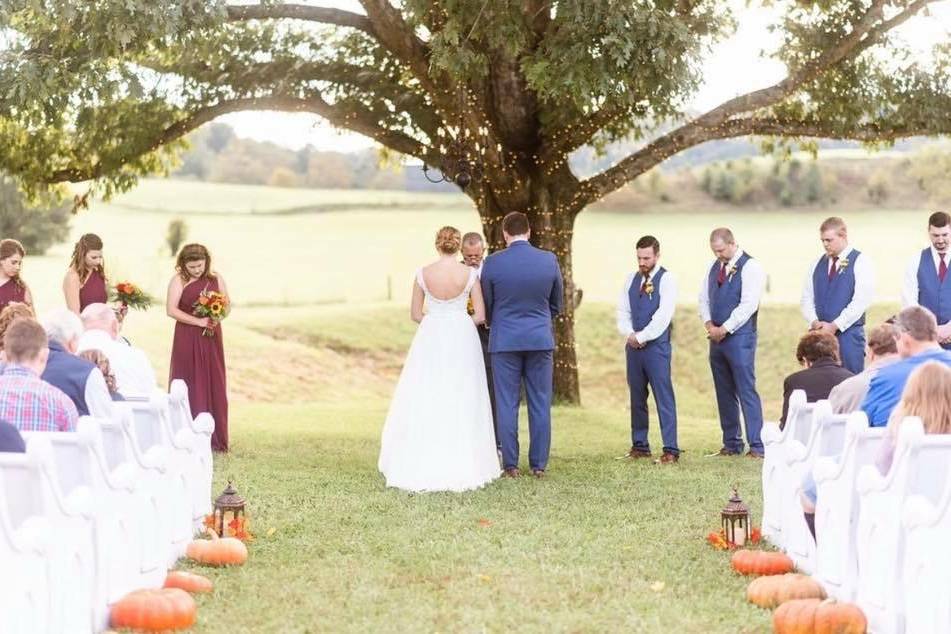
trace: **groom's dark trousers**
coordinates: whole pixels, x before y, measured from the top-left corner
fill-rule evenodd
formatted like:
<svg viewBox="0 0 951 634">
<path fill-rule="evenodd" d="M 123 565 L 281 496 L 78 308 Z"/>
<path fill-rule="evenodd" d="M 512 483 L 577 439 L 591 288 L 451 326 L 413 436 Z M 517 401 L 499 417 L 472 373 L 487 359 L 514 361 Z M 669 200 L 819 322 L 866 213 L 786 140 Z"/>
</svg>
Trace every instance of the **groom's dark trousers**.
<svg viewBox="0 0 951 634">
<path fill-rule="evenodd" d="M 528 402 L 530 441 L 529 458 L 530 468 L 544 470 L 547 465 L 551 440 L 551 415 L 554 337 L 551 320 L 561 312 L 564 282 L 554 253 L 535 248 L 526 241 L 515 241 L 505 249 L 488 257 L 483 265 L 481 283 L 490 331 L 489 347 L 493 374 L 498 432 L 505 469 L 517 468 L 519 455 L 518 430 L 518 412 L 521 386 L 524 381 Z"/>
</svg>

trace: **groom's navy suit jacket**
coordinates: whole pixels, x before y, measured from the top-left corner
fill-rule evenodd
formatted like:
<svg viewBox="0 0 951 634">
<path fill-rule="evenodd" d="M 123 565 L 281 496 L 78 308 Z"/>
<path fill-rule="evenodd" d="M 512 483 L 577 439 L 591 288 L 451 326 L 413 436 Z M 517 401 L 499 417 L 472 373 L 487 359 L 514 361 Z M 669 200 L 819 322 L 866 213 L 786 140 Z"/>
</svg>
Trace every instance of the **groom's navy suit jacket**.
<svg viewBox="0 0 951 634">
<path fill-rule="evenodd" d="M 563 284 L 561 272 L 554 253 L 536 248 L 526 241 L 514 242 L 505 249 L 490 256 L 485 260 L 481 277 L 481 284 L 490 332 L 489 353 L 554 350 L 552 319 L 561 312 L 563 305 Z"/>
</svg>

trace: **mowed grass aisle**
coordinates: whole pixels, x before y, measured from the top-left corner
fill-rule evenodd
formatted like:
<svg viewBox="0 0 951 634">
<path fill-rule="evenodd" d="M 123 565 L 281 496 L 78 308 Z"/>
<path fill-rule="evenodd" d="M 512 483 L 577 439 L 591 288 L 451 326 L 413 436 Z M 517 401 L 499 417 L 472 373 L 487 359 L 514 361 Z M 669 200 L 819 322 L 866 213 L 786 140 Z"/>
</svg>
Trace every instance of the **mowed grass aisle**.
<svg viewBox="0 0 951 634">
<path fill-rule="evenodd" d="M 232 397 L 232 453 L 215 461 L 215 491 L 220 491 L 230 476 L 248 500 L 255 539 L 247 566 L 225 570 L 201 569 L 217 583 L 214 595 L 201 597 L 197 632 L 501 632 L 506 631 L 763 632 L 769 629 L 769 614 L 744 602 L 746 581 L 730 573 L 727 554 L 710 549 L 703 537 L 719 527 L 719 513 L 735 483 L 759 524 L 761 463 L 747 458 L 706 458 L 721 445 L 703 341 L 692 310 L 680 309 L 675 327 L 675 374 L 683 455 L 679 465 L 664 466 L 616 460 L 630 445 L 623 365 L 609 305 L 589 304 L 579 314 L 578 333 L 585 407 L 556 407 L 549 477 L 501 481 L 472 493 L 413 495 L 385 488 L 376 468 L 380 430 L 403 355 L 414 330 L 402 306 L 391 305 L 239 310 L 225 329 Z M 770 307 L 761 312 L 760 377 L 768 417 L 776 418 L 781 400 L 781 378 L 796 366 L 791 354 L 801 326 L 795 307 Z M 130 335 L 149 349 L 159 367 L 167 360 L 167 321 L 154 313 L 131 318 Z M 651 419 L 651 442 L 659 443 L 656 421 Z M 892 311 L 881 306 L 872 321 Z"/>
</svg>

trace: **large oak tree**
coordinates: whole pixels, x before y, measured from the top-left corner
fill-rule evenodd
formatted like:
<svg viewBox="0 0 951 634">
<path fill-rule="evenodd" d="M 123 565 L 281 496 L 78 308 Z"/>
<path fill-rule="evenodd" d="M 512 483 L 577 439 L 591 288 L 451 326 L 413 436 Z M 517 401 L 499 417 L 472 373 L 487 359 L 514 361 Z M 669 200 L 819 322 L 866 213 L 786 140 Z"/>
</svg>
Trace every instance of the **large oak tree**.
<svg viewBox="0 0 951 634">
<path fill-rule="evenodd" d="M 94 180 L 103 195 L 127 189 L 143 174 L 161 170 L 188 132 L 225 113 L 249 110 L 276 110 L 315 113 L 338 127 L 364 134 L 392 151 L 445 168 L 447 145 L 453 138 L 483 170 L 483 178 L 467 187 L 493 248 L 500 246 L 500 218 L 511 209 L 527 212 L 533 223 L 533 242 L 556 253 L 564 273 L 566 297 L 574 297 L 571 247 L 575 217 L 587 206 L 626 184 L 674 154 L 710 140 L 754 135 L 799 141 L 814 138 L 854 139 L 870 143 L 951 132 L 951 45 L 940 45 L 926 61 L 915 61 L 891 32 L 938 2 L 923 0 L 772 0 L 782 41 L 775 55 L 786 65 L 788 76 L 771 86 L 739 95 L 700 115 L 688 115 L 688 105 L 701 84 L 701 64 L 715 43 L 731 34 L 736 18 L 724 0 L 360 0 L 362 12 L 272 0 L 251 4 L 230 0 L 0 0 L 0 167 L 33 193 L 54 183 Z M 640 148 L 604 172 L 582 179 L 572 173 L 567 158 L 578 148 L 632 138 L 644 140 Z M 556 393 L 562 400 L 579 401 L 574 340 L 574 307 L 571 301 L 557 322 Z"/>
</svg>

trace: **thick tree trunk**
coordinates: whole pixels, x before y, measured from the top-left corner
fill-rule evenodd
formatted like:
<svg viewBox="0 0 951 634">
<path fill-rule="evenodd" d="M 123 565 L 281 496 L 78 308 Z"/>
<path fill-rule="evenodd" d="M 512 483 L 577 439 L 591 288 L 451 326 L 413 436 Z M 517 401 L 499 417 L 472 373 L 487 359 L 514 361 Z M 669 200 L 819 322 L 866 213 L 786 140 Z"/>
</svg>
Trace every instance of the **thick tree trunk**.
<svg viewBox="0 0 951 634">
<path fill-rule="evenodd" d="M 575 300 L 576 295 L 572 269 L 572 249 L 573 227 L 577 211 L 566 203 L 572 198 L 574 179 L 558 175 L 545 175 L 539 170 L 533 170 L 519 179 L 519 188 L 515 191 L 509 189 L 504 196 L 495 195 L 492 182 L 488 180 L 470 192 L 477 205 L 490 251 L 495 251 L 505 247 L 501 224 L 502 218 L 511 211 L 522 211 L 528 215 L 532 229 L 531 241 L 535 246 L 554 252 L 560 265 L 564 283 L 564 301 L 562 314 L 554 320 L 555 343 L 553 387 L 555 402 L 580 405 L 580 392 L 574 334 Z"/>
</svg>

